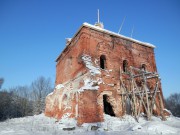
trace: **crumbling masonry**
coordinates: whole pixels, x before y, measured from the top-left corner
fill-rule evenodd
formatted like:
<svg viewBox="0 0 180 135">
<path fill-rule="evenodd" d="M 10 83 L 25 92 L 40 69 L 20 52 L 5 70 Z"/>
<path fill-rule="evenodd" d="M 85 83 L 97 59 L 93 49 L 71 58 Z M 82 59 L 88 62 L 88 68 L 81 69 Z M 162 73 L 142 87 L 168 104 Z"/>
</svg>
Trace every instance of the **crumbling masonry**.
<svg viewBox="0 0 180 135">
<path fill-rule="evenodd" d="M 119 118 L 125 114 L 131 114 L 138 120 L 140 114 L 144 113 L 150 120 L 152 115 L 156 115 L 164 117 L 165 112 L 164 109 L 164 103 L 160 80 L 157 71 L 154 53 L 154 46 L 150 44 L 138 41 L 104 29 L 100 26 L 96 26 L 84 23 L 77 32 L 72 39 L 68 39 L 67 42 L 66 47 L 56 60 L 57 63 L 56 68 L 56 86 L 54 92 L 49 94 L 46 99 L 46 104 L 45 115 L 59 119 L 63 117 L 72 117 L 76 119 L 79 125 L 83 123 L 99 122 L 103 121 L 103 114 L 105 113 Z"/>
</svg>

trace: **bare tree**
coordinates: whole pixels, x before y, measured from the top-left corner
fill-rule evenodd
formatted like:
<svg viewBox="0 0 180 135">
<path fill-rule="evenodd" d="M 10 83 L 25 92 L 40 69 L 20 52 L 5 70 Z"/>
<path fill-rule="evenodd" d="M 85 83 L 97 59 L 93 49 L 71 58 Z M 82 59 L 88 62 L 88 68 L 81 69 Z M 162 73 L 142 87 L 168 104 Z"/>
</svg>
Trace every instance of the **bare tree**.
<svg viewBox="0 0 180 135">
<path fill-rule="evenodd" d="M 0 89 L 1 89 L 3 82 L 4 84 L 4 79 L 2 78 L 0 78 Z"/>
<path fill-rule="evenodd" d="M 0 94 L 0 121 L 10 118 L 22 117 L 35 114 L 39 114 L 43 112 L 44 111 L 45 103 L 45 97 L 53 90 L 51 84 L 51 80 L 43 77 L 39 77 L 38 79 L 32 82 L 31 87 L 25 86 L 19 86 L 11 88 L 7 90 L 4 89 L 3 92 L 1 89 Z M 4 80 L 2 77 L 0 80 L 0 84 L 2 87 Z"/>
<path fill-rule="evenodd" d="M 173 93 L 175 94 L 171 94 L 166 100 L 166 105 L 167 109 L 169 109 L 174 116 L 180 117 L 180 93 Z"/>
<path fill-rule="evenodd" d="M 1 91 L 0 92 L 0 121 L 9 118 L 23 117 L 29 115 L 31 115 L 28 113 L 31 113 L 32 116 L 32 107 L 29 107 L 30 102 L 26 98 L 18 96 L 17 93 L 18 89 L 16 88 L 11 88 L 10 90 L 12 91 L 5 91 L 7 90 Z"/>
<path fill-rule="evenodd" d="M 32 112 L 32 102 L 30 98 L 30 90 L 28 86 L 19 86 L 15 87 L 10 89 L 10 90 L 13 94 L 13 104 L 17 105 L 19 107 L 14 109 L 17 110 L 15 109 L 19 109 L 20 114 L 21 112 L 21 117 L 29 115 L 30 115 L 34 114 Z"/>
<path fill-rule="evenodd" d="M 47 80 L 46 78 L 41 76 L 42 77 L 40 77 L 31 84 L 32 90 L 32 98 L 34 102 L 33 107 L 34 112 L 35 114 L 39 114 L 43 112 L 44 111 L 45 103 L 45 98 L 47 95 L 48 94 L 52 91 L 51 80 L 48 78 Z"/>
<path fill-rule="evenodd" d="M 0 91 L 0 121 L 4 120 L 10 117 L 12 116 L 10 116 L 11 112 L 10 109 L 11 111 L 11 100 L 12 102 L 11 94 L 6 91 Z"/>
</svg>

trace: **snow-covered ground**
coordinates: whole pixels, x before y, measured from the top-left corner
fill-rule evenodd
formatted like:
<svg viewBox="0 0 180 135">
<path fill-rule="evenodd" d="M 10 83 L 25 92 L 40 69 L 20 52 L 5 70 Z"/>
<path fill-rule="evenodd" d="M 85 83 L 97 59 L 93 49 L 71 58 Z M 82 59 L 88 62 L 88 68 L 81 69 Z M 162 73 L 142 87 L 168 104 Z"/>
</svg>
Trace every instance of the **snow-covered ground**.
<svg viewBox="0 0 180 135">
<path fill-rule="evenodd" d="M 88 124 L 84 124 L 80 127 L 76 127 L 76 122 L 74 119 L 70 119 L 65 117 L 61 120 L 60 121 L 56 121 L 56 119 L 47 117 L 42 114 L 38 115 L 21 118 L 10 119 L 4 122 L 0 122 L 0 135 L 65 135 L 69 134 L 80 135 L 117 135 L 121 134 L 126 135 L 138 134 L 139 135 L 153 135 L 157 134 L 162 135 L 179 135 L 180 133 L 180 118 L 177 118 L 172 116 L 167 119 L 167 121 L 161 121 L 160 118 L 154 117 L 152 117 L 152 121 L 146 121 L 142 116 L 139 120 L 139 123 L 135 121 L 133 117 L 127 115 L 122 118 L 118 118 L 109 116 L 110 115 L 105 115 L 105 122 L 100 123 Z M 69 131 L 64 131 L 63 128 L 72 127 L 74 127 L 75 125 L 75 130 Z M 96 128 L 95 126 L 101 127 L 96 130 L 91 130 L 92 128 Z"/>
</svg>

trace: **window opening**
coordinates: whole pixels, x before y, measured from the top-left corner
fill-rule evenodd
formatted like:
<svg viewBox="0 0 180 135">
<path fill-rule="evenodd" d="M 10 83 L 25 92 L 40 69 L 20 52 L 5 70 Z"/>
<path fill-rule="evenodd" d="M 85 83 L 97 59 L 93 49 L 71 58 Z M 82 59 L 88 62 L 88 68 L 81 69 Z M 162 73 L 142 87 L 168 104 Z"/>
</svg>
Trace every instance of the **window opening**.
<svg viewBox="0 0 180 135">
<path fill-rule="evenodd" d="M 142 64 L 142 68 L 141 66 L 142 70 L 146 71 L 146 65 L 144 64 Z"/>
<path fill-rule="evenodd" d="M 124 60 L 123 63 L 123 71 L 126 72 L 127 72 L 127 68 L 128 64 L 127 60 Z"/>
<path fill-rule="evenodd" d="M 100 58 L 100 67 L 103 69 L 105 69 L 106 61 L 106 57 L 103 55 L 101 55 Z"/>
</svg>

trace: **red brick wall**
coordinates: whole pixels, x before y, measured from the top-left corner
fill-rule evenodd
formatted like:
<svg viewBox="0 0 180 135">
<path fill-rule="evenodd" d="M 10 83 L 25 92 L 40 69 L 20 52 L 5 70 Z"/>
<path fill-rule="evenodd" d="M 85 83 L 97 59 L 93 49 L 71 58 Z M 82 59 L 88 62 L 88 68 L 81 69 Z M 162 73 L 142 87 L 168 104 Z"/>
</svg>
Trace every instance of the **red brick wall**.
<svg viewBox="0 0 180 135">
<path fill-rule="evenodd" d="M 118 90 L 120 89 L 120 83 L 119 79 L 120 75 L 120 67 L 122 70 L 123 60 L 128 60 L 128 66 L 132 66 L 140 68 L 145 63 L 147 71 L 155 72 L 157 71 L 154 53 L 154 49 L 149 47 L 145 46 L 117 37 L 113 36 L 100 32 L 94 30 L 86 27 L 83 27 L 79 33 L 75 37 L 70 44 L 61 55 L 61 56 L 57 62 L 56 69 L 56 84 L 63 83 L 71 80 L 80 74 L 84 74 L 87 70 L 84 65 L 81 61 L 82 54 L 87 54 L 91 56 L 93 61 L 98 60 L 97 62 L 100 63 L 99 59 L 102 54 L 106 56 L 106 70 L 101 70 L 102 72 L 100 76 L 102 77 L 104 84 L 100 84 L 100 89 L 97 91 L 85 91 L 81 94 L 81 98 L 79 102 L 78 113 L 78 123 L 81 124 L 85 122 L 95 122 L 103 120 L 103 104 L 99 105 L 97 103 L 98 99 L 101 103 L 103 102 L 102 96 L 103 95 L 99 96 L 102 92 L 106 91 L 110 93 L 110 98 L 113 105 L 113 109 L 116 116 L 122 116 L 125 112 L 121 102 L 121 98 L 118 94 Z M 107 85 L 109 84 L 113 84 L 115 86 Z M 107 71 L 111 69 L 113 71 Z M 157 101 L 160 99 L 156 99 Z"/>
</svg>

